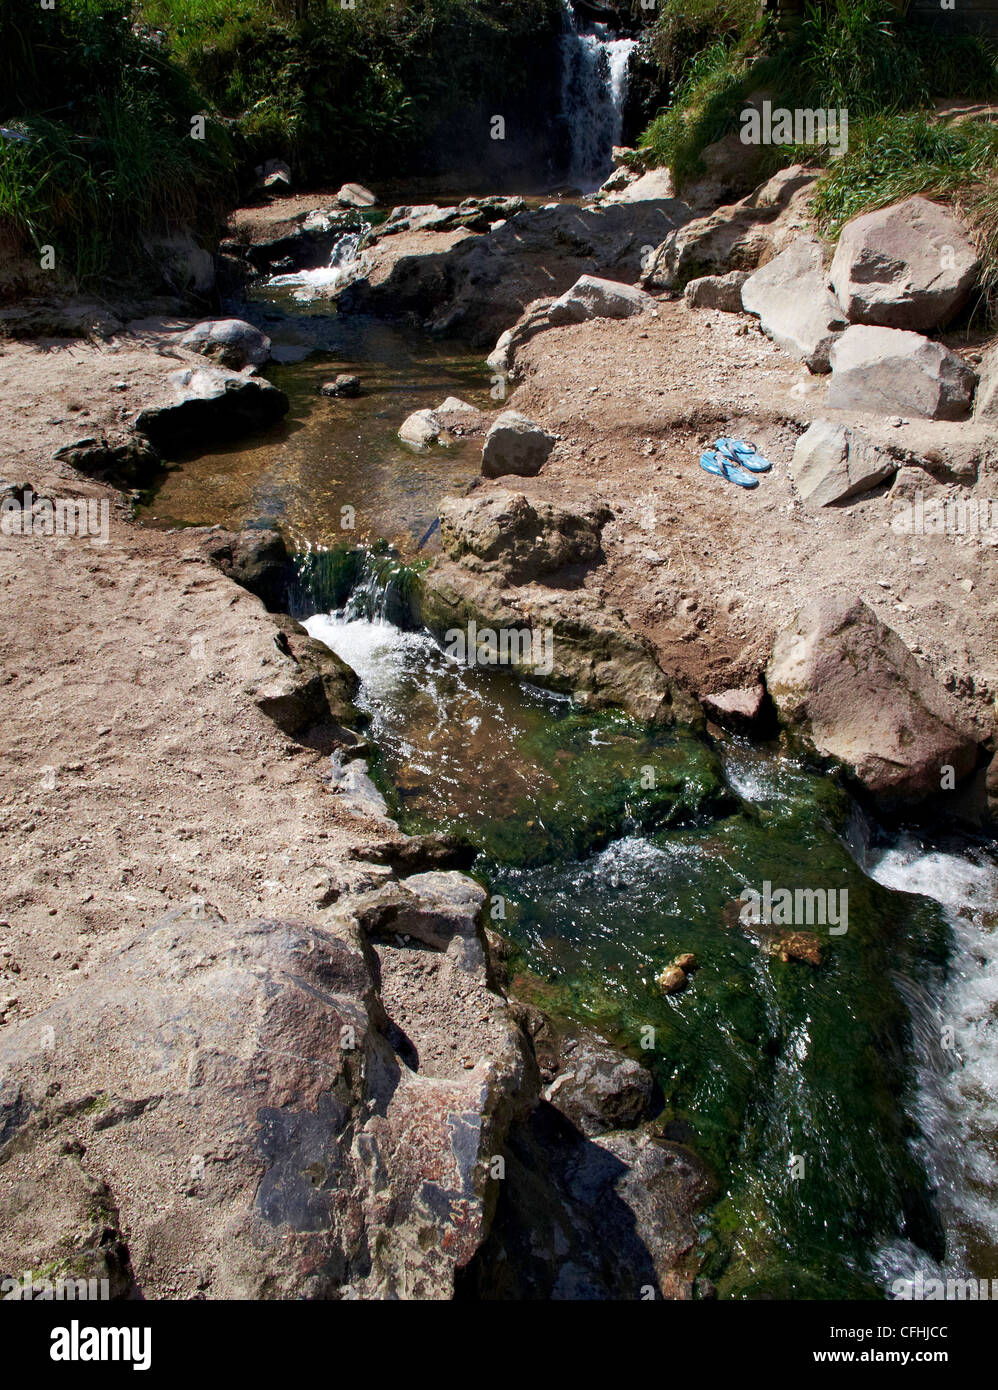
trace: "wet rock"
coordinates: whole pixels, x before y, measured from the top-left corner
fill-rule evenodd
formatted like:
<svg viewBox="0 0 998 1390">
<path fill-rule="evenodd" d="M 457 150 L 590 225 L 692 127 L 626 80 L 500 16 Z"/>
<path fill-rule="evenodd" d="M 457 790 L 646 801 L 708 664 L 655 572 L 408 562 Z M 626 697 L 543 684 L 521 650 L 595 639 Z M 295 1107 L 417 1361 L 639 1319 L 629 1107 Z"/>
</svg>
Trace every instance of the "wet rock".
<svg viewBox="0 0 998 1390">
<path fill-rule="evenodd" d="M 677 964 L 673 964 L 666 967 L 656 978 L 656 983 L 663 993 L 670 995 L 680 992 L 685 989 L 688 983 L 687 973 Z"/>
<path fill-rule="evenodd" d="M 405 442 L 418 447 L 425 447 L 437 440 L 444 429 L 443 423 L 431 409 L 421 409 L 408 416 L 398 431 L 398 437 Z"/>
<path fill-rule="evenodd" d="M 751 686 L 727 689 L 723 691 L 703 694 L 700 699 L 706 713 L 723 727 L 746 732 L 758 724 L 764 713 L 765 701 L 765 689 L 761 681 Z"/>
<path fill-rule="evenodd" d="M 343 742 L 352 743 L 353 739 L 344 729 L 360 721 L 360 715 L 353 702 L 360 685 L 359 678 L 338 656 L 322 643 L 312 638 L 302 626 L 285 614 L 276 614 L 275 621 L 277 629 L 276 642 L 278 649 L 290 662 L 278 677 L 257 693 L 256 703 L 283 731 L 291 735 L 299 735 L 314 729 L 329 729 L 334 733 L 344 732 Z"/>
<path fill-rule="evenodd" d="M 400 257 L 383 278 L 361 277 L 340 296 L 340 305 L 352 311 L 391 315 L 415 313 L 431 332 L 458 334 L 475 346 L 492 347 L 500 333 L 521 316 L 524 307 L 543 295 L 558 295 L 571 287 L 583 273 L 632 284 L 641 272 L 643 248 L 657 245 L 668 231 L 690 218 L 688 206 L 677 200 L 582 208 L 567 204 L 521 211 L 483 235 L 468 235 L 445 249 Z"/>
<path fill-rule="evenodd" d="M 286 394 L 261 378 L 241 375 L 222 368 L 183 368 L 170 373 L 166 380 L 167 401 L 142 409 L 135 419 L 135 427 L 149 438 L 158 449 L 166 450 L 199 444 L 208 439 L 232 439 L 261 429 L 283 417 L 290 407 Z"/>
<path fill-rule="evenodd" d="M 363 392 L 359 376 L 348 374 L 339 374 L 336 378 L 321 385 L 318 392 L 322 395 L 329 397 L 358 398 Z"/>
<path fill-rule="evenodd" d="M 827 288 L 820 243 L 808 238 L 798 238 L 788 248 L 752 274 L 742 286 L 742 304 L 746 311 L 759 317 L 764 332 L 786 351 L 806 364 L 811 372 L 822 373 L 829 371 L 829 354 L 837 336 L 847 325 L 841 306 Z"/>
<path fill-rule="evenodd" d="M 909 414 L 933 419 L 958 420 L 968 415 L 977 378 L 973 370 L 953 351 L 915 333 L 895 329 L 854 325 L 836 339 L 830 354 L 832 376 L 827 395 L 828 407 L 883 414 Z"/>
<path fill-rule="evenodd" d="M 634 286 L 585 274 L 579 278 L 571 288 L 553 302 L 548 311 L 548 325 L 554 327 L 601 318 L 622 319 L 649 311 L 656 306 L 651 296 Z"/>
<path fill-rule="evenodd" d="M 739 313 L 743 311 L 741 290 L 749 275 L 747 271 L 735 270 L 723 275 L 705 276 L 689 281 L 684 288 L 684 297 L 691 308 L 708 308 L 726 312 Z"/>
<path fill-rule="evenodd" d="M 902 804 L 940 792 L 946 767 L 953 769 L 957 781 L 971 771 L 977 761 L 977 747 L 954 701 L 919 663 L 894 631 L 884 625 L 864 602 L 849 595 L 826 594 L 804 607 L 793 623 L 778 636 L 767 671 L 767 686 L 784 723 L 820 754 L 844 763 L 878 800 L 887 805 Z"/>
<path fill-rule="evenodd" d="M 493 572 L 474 569 L 464 559 L 459 563 L 440 557 L 421 579 L 420 597 L 423 620 L 438 636 L 459 628 L 466 631 L 473 620 L 481 630 L 531 632 L 532 660 L 510 664 L 534 683 L 569 694 L 586 709 L 623 708 L 640 720 L 665 725 L 677 722 L 698 725 L 704 721 L 698 703 L 661 671 L 650 643 L 629 629 L 625 615 L 585 589 L 572 588 L 569 603 L 566 594 L 535 582 L 509 590 L 500 566 Z M 539 646 L 546 660 L 540 666 L 534 658 Z"/>
<path fill-rule="evenodd" d="M 502 413 L 493 423 L 487 434 L 482 455 L 482 475 L 491 478 L 512 474 L 520 476 L 534 476 L 539 473 L 556 443 L 555 437 L 520 413 L 511 410 Z"/>
<path fill-rule="evenodd" d="M 487 492 L 479 491 L 467 498 L 446 498 L 440 509 L 442 551 L 451 559 L 482 571 L 498 573 L 511 583 L 523 583 L 575 565 L 591 564 L 601 558 L 600 532 L 611 513 L 599 506 L 589 513 L 575 512 L 551 503 L 532 503 L 522 494 L 498 489 Z"/>
<path fill-rule="evenodd" d="M 237 370 L 249 365 L 262 365 L 269 359 L 271 346 L 270 339 L 254 326 L 242 320 L 230 319 L 204 320 L 197 324 L 180 339 L 180 346 L 214 359 L 222 366 Z"/>
<path fill-rule="evenodd" d="M 791 473 L 800 496 L 812 507 L 828 506 L 854 497 L 883 483 L 896 473 L 899 463 L 860 432 L 827 420 L 815 420 L 797 442 L 791 465 Z"/>
<path fill-rule="evenodd" d="M 469 870 L 478 854 L 475 847 L 455 836 L 437 832 L 362 845 L 351 852 L 353 858 L 378 865 L 388 865 L 393 871 L 402 876 L 432 870 Z"/>
<path fill-rule="evenodd" d="M 591 1136 L 634 1127 L 652 1117 L 662 1105 L 661 1094 L 648 1068 L 588 1035 L 582 1034 L 562 1042 L 557 1074 L 544 1092 L 544 1099 L 553 1105 L 584 1134 Z"/>
<path fill-rule="evenodd" d="M 645 1130 L 615 1132 L 588 1139 L 551 1105 L 542 1103 L 509 1137 L 506 1172 L 489 1237 L 460 1280 L 461 1296 L 479 1299 L 615 1300 L 648 1298 L 691 1299 L 698 1265 L 696 1215 L 715 1189 L 707 1167 L 684 1146 L 655 1139 Z"/>
<path fill-rule="evenodd" d="M 208 532 L 203 545 L 203 552 L 222 572 L 261 599 L 270 612 L 282 612 L 286 609 L 288 589 L 295 579 L 296 570 L 283 538 L 277 530 L 249 530 L 233 533 L 219 529 Z"/>
<path fill-rule="evenodd" d="M 861 215 L 844 226 L 830 270 L 830 279 L 851 322 L 926 333 L 943 326 L 968 302 L 982 263 L 961 222 L 944 208 L 922 197 L 912 197 L 898 204 Z"/>
<path fill-rule="evenodd" d="M 807 230 L 805 210 L 817 172 L 797 164 L 781 171 L 740 202 L 717 209 L 705 217 L 689 220 L 668 234 L 643 266 L 642 284 L 652 292 L 681 289 L 691 279 L 732 270 L 753 270 L 786 248 L 799 233 Z"/>
<path fill-rule="evenodd" d="M 822 942 L 816 934 L 804 932 L 792 932 L 779 937 L 773 943 L 771 949 L 785 964 L 793 960 L 809 964 L 815 967 L 821 965 L 822 953 Z"/>
</svg>

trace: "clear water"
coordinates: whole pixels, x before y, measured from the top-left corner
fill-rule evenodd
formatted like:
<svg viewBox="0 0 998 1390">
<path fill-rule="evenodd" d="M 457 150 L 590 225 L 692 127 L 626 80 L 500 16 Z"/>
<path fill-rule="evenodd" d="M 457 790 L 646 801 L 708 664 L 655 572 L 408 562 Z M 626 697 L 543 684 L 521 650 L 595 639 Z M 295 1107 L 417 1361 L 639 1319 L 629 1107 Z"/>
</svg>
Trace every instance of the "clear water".
<svg viewBox="0 0 998 1390">
<path fill-rule="evenodd" d="M 942 851 L 901 841 L 879 843 L 842 790 L 796 760 L 733 742 L 718 755 L 690 735 L 639 730 L 622 719 L 583 717 L 566 701 L 518 686 L 503 673 L 459 667 L 424 633 L 402 631 L 355 611 L 311 617 L 307 626 L 358 670 L 379 753 L 378 767 L 405 827 L 459 829 L 482 849 L 476 868 L 506 905 L 501 926 L 518 946 L 517 992 L 556 1014 L 592 1024 L 653 1065 L 666 1097 L 665 1124 L 712 1162 L 721 1186 L 704 1233 L 704 1265 L 724 1296 L 882 1297 L 899 1269 L 952 1267 L 990 1276 L 996 1226 L 993 919 L 998 863 L 985 847 Z M 790 888 L 821 883 L 850 890 L 849 931 L 820 941 L 825 961 L 819 969 L 770 955 L 738 925 L 738 894 L 765 880 Z M 939 1009 L 958 1020 L 962 1063 L 941 1077 L 926 1062 L 925 1038 Z M 694 951 L 700 965 L 685 993 L 663 996 L 654 978 L 678 953 Z M 660 772 L 657 794 L 642 793 L 640 772 L 651 765 Z"/>
</svg>

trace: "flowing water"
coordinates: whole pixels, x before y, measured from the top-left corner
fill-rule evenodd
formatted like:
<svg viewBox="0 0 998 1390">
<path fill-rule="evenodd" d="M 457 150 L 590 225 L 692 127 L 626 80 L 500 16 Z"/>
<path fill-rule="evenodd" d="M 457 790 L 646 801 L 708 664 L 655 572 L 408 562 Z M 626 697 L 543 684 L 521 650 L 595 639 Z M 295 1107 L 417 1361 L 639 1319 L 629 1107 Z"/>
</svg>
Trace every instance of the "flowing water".
<svg viewBox="0 0 998 1390">
<path fill-rule="evenodd" d="M 606 25 L 587 22 L 577 15 L 568 0 L 564 0 L 565 10 L 561 47 L 562 114 L 568 125 L 571 154 L 569 181 L 588 192 L 598 188 L 612 170 L 612 148 L 620 144 L 630 61 L 637 43 L 634 39 L 613 37 Z"/>
<path fill-rule="evenodd" d="M 405 829 L 455 829 L 480 848 L 476 869 L 506 914 L 497 923 L 519 950 L 516 991 L 556 1015 L 593 1025 L 654 1067 L 666 1099 L 665 1130 L 709 1159 L 721 1188 L 702 1235 L 705 1266 L 724 1296 L 878 1297 L 912 1269 L 991 1275 L 998 1227 L 996 1024 L 998 944 L 994 936 L 998 865 L 991 846 L 955 842 L 946 848 L 886 835 L 866 822 L 841 786 L 781 753 L 730 742 L 717 749 L 684 732 L 648 732 L 619 717 L 582 715 L 568 700 L 518 685 L 509 674 L 457 665 L 426 632 L 401 630 L 380 617 L 368 591 L 344 609 L 311 617 L 306 626 L 359 671 L 381 778 Z M 819 884 L 848 892 L 848 931 L 838 936 L 818 927 L 822 966 L 780 959 L 739 918 L 741 890 L 767 882 L 791 889 Z M 700 964 L 686 992 L 666 997 L 654 978 L 677 954 L 691 950 Z M 955 1049 L 939 1049 L 947 1021 L 955 1028 Z"/>
<path fill-rule="evenodd" d="M 488 406 L 488 372 L 478 359 L 399 328 L 331 312 L 316 294 L 352 271 L 355 246 L 334 251 L 329 267 L 270 283 L 254 311 L 276 340 L 295 336 L 322 351 L 272 373 L 292 401 L 289 419 L 249 444 L 180 461 L 146 510 L 159 524 L 218 523 L 236 527 L 277 520 L 306 557 L 297 604 L 309 630 L 357 670 L 375 754 L 371 764 L 405 830 L 453 829 L 478 847 L 476 864 L 517 952 L 515 991 L 554 1015 L 593 1026 L 654 1068 L 665 1098 L 664 1131 L 702 1154 L 717 1175 L 718 1194 L 702 1226 L 703 1267 L 725 1297 L 878 1297 L 899 1278 L 994 1274 L 998 1242 L 998 860 L 992 843 L 893 836 L 867 821 L 840 785 L 782 751 L 729 741 L 717 747 L 682 731 L 648 731 L 617 715 L 584 715 L 566 699 L 519 683 L 507 672 L 461 666 L 412 621 L 396 565 L 365 560 L 358 542 L 390 541 L 411 558 L 445 494 L 462 491 L 478 471 L 477 448 L 468 445 L 414 452 L 395 437 L 404 415 L 452 394 Z M 780 958 L 778 932 L 743 922 L 743 889 L 823 887 L 848 898 L 848 930 L 813 927 L 821 966 Z M 665 996 L 655 978 L 679 953 L 694 952 L 699 966 L 685 992 Z M 360 374 L 366 393 L 359 401 L 321 398 L 317 385 L 341 370 Z M 344 507 L 355 524 L 344 536 Z"/>
</svg>

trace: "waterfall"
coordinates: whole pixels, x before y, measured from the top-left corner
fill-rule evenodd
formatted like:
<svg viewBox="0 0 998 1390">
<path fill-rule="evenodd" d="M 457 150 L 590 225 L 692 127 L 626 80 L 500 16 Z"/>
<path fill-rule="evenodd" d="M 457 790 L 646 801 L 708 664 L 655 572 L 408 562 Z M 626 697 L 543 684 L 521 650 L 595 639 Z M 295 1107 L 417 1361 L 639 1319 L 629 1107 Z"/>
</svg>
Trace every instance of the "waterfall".
<svg viewBox="0 0 998 1390">
<path fill-rule="evenodd" d="M 361 252 L 367 239 L 367 228 L 346 233 L 337 240 L 332 249 L 326 266 L 272 276 L 267 283 L 271 287 L 292 289 L 294 298 L 302 302 L 308 302 L 318 297 L 332 298 L 348 285 L 357 275 L 361 268 Z"/>
<path fill-rule="evenodd" d="M 637 44 L 637 40 L 612 37 L 607 25 L 585 20 L 578 16 L 569 0 L 564 0 L 564 27 L 561 39 L 562 81 L 562 113 L 568 127 L 570 151 L 569 180 L 588 192 L 598 188 L 612 170 L 612 147 L 620 143 L 631 55 Z"/>
</svg>

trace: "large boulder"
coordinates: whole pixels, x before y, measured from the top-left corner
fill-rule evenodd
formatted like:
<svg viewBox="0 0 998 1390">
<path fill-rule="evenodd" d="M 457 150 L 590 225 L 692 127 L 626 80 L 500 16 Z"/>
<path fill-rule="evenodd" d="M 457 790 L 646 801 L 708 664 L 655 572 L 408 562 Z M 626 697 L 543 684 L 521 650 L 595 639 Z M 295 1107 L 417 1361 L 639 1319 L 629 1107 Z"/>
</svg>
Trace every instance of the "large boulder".
<svg viewBox="0 0 998 1390">
<path fill-rule="evenodd" d="M 202 321 L 184 334 L 180 341 L 182 347 L 213 359 L 223 366 L 237 370 L 249 365 L 260 366 L 269 359 L 271 344 L 270 339 L 258 329 L 243 320 L 230 318 Z"/>
<path fill-rule="evenodd" d="M 899 467 L 898 461 L 859 432 L 820 418 L 797 440 L 791 464 L 791 473 L 798 491 L 805 502 L 814 507 L 827 506 L 850 499 L 877 486 L 892 477 Z"/>
<path fill-rule="evenodd" d="M 510 583 L 523 583 L 574 565 L 589 564 L 600 558 L 600 529 L 610 514 L 601 508 L 590 514 L 575 512 L 548 502 L 532 503 L 522 494 L 497 489 L 486 493 L 480 492 L 466 498 L 446 498 L 440 509 L 442 550 L 447 557 L 477 571 L 498 573 Z"/>
<path fill-rule="evenodd" d="M 424 408 L 410 414 L 398 430 L 399 439 L 418 448 L 423 448 L 437 440 L 444 428 L 443 423 L 431 409 Z"/>
<path fill-rule="evenodd" d="M 491 1157 L 502 1152 L 510 1126 L 537 1098 L 524 1039 L 503 998 L 489 988 L 483 961 L 458 961 L 460 942 L 449 951 L 381 950 L 367 939 L 356 912 L 362 900 L 346 900 L 319 925 L 285 920 L 227 923 L 201 903 L 163 919 L 98 968 L 47 1011 L 0 1036 L 0 1269 L 53 1267 L 87 1248 L 88 1233 L 72 1188 L 89 1184 L 90 1225 L 101 1219 L 122 1294 L 133 1284 L 145 1297 L 425 1299 L 453 1297 L 455 1277 L 476 1252 L 488 1228 L 497 1192 Z M 433 965 L 432 1011 L 408 1015 L 402 982 Z M 51 1214 L 40 1240 L 38 1211 Z"/>
<path fill-rule="evenodd" d="M 173 236 L 150 239 L 145 242 L 145 248 L 161 274 L 164 282 L 170 289 L 179 294 L 200 297 L 209 295 L 215 286 L 215 260 L 210 252 L 196 243 L 191 236 L 183 234 Z"/>
<path fill-rule="evenodd" d="M 828 372 L 829 355 L 836 336 L 847 326 L 844 314 L 834 295 L 828 290 L 820 243 L 810 238 L 798 238 L 784 251 L 752 274 L 742 286 L 741 297 L 744 310 L 759 317 L 762 328 L 778 345 L 805 363 L 812 372 Z"/>
<path fill-rule="evenodd" d="M 975 372 L 958 355 L 942 345 L 911 332 L 888 328 L 853 325 L 834 341 L 830 354 L 832 374 L 827 397 L 828 407 L 882 414 L 903 414 L 946 420 L 960 420 L 968 414 L 977 378 Z"/>
<path fill-rule="evenodd" d="M 564 1041 L 561 1046 L 557 1072 L 544 1092 L 544 1098 L 552 1104 L 584 1134 L 592 1136 L 620 1129 L 631 1128 L 652 1117 L 661 1106 L 661 1094 L 649 1069 L 588 1035 L 580 1034 Z"/>
<path fill-rule="evenodd" d="M 582 275 L 574 285 L 553 303 L 548 311 L 548 323 L 552 327 L 599 318 L 623 319 L 655 308 L 655 300 L 638 287 L 590 275 Z"/>
<path fill-rule="evenodd" d="M 690 279 L 733 270 L 752 270 L 770 260 L 807 229 L 805 210 L 817 172 L 797 164 L 779 172 L 740 202 L 718 208 L 707 216 L 689 220 L 669 234 L 644 261 L 642 283 L 651 292 L 682 289 Z"/>
<path fill-rule="evenodd" d="M 947 781 L 946 769 L 951 767 L 957 780 L 971 771 L 977 760 L 977 744 L 966 730 L 956 703 L 918 662 L 896 633 L 881 622 L 866 604 L 854 596 L 826 594 L 809 603 L 777 638 L 767 672 L 767 685 L 782 720 L 820 754 L 844 763 L 876 798 L 887 805 L 902 805 L 940 791 Z"/>
<path fill-rule="evenodd" d="M 979 273 L 981 261 L 961 222 L 945 209 L 922 197 L 913 197 L 893 206 L 867 213 L 848 223 L 841 234 L 829 274 L 837 295 L 851 322 L 924 332 L 943 326 L 967 303 Z"/>
<path fill-rule="evenodd" d="M 189 447 L 205 440 L 231 439 L 261 429 L 283 417 L 290 407 L 287 396 L 263 378 L 239 374 L 220 367 L 192 367 L 171 372 L 165 381 L 167 400 L 139 411 L 134 426 L 162 450 Z"/>
<path fill-rule="evenodd" d="M 504 412 L 494 421 L 485 439 L 482 456 L 482 475 L 492 478 L 512 474 L 523 476 L 535 476 L 547 460 L 556 442 L 555 437 L 520 413 L 511 410 Z"/>
</svg>

